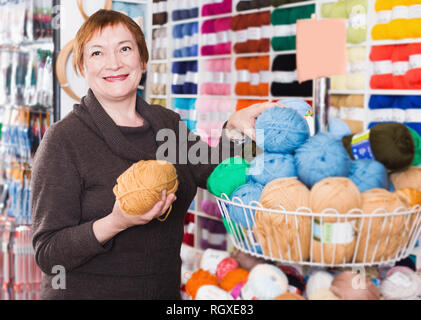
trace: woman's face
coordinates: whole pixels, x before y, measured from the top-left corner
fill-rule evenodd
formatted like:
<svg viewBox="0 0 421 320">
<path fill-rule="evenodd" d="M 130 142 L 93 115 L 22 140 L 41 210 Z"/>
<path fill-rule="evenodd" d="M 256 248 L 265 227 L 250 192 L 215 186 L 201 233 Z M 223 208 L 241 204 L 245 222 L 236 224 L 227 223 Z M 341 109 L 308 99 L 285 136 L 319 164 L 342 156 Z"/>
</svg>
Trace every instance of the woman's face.
<svg viewBox="0 0 421 320">
<path fill-rule="evenodd" d="M 98 99 L 110 101 L 121 101 L 134 95 L 139 84 L 145 67 L 141 61 L 137 43 L 131 32 L 121 24 L 113 26 L 109 26 L 103 29 L 102 32 L 97 31 L 88 42 L 84 45 L 84 74 L 90 87 Z"/>
</svg>

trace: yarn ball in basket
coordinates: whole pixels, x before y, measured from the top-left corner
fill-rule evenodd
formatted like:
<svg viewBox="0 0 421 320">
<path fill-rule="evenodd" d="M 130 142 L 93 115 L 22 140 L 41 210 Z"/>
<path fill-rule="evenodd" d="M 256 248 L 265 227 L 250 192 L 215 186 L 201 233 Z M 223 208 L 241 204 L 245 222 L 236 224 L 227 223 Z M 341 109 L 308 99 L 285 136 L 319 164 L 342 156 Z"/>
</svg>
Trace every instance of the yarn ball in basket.
<svg viewBox="0 0 421 320">
<path fill-rule="evenodd" d="M 225 290 L 229 292 L 237 285 L 241 282 L 246 282 L 249 274 L 249 271 L 241 268 L 237 268 L 227 273 L 220 283 L 220 287 Z"/>
<path fill-rule="evenodd" d="M 310 300 L 342 300 L 334 294 L 330 289 L 324 288 L 323 289 L 319 289 L 311 293 L 310 297 L 309 295 L 308 298 Z"/>
<path fill-rule="evenodd" d="M 233 298 L 229 292 L 227 292 L 219 287 L 214 285 L 202 285 L 197 291 L 196 295 L 195 300 L 233 300 Z"/>
<path fill-rule="evenodd" d="M 199 269 L 193 273 L 187 282 L 185 286 L 186 293 L 188 294 L 194 299 L 196 298 L 197 290 L 198 292 L 199 288 L 205 285 L 213 285 L 218 286 L 219 282 L 216 276 L 211 273 L 208 271 L 201 269 Z"/>
<path fill-rule="evenodd" d="M 365 159 L 358 160 L 353 160 L 351 161 L 349 177 L 355 184 L 361 192 L 367 191 L 367 190 L 375 188 L 383 188 L 388 189 L 389 185 L 388 175 L 387 170 L 384 165 L 379 162 L 375 160 Z"/>
<path fill-rule="evenodd" d="M 350 271 L 345 271 L 336 275 L 333 280 L 330 289 L 336 296 L 343 300 L 376 300 L 380 299 L 380 294 L 379 290 L 372 281 L 371 281 L 366 277 L 360 274 Z"/>
<path fill-rule="evenodd" d="M 310 275 L 307 281 L 306 286 L 306 295 L 309 299 L 312 295 L 312 294 L 316 292 L 321 289 L 329 289 L 333 280 L 334 276 L 328 272 L 322 270 L 318 271 L 317 271 Z"/>
<path fill-rule="evenodd" d="M 310 137 L 310 129 L 305 119 L 296 111 L 290 108 L 273 107 L 261 113 L 256 120 L 255 126 L 256 134 L 256 142 L 258 146 L 268 152 L 281 153 L 291 153 Z M 259 132 L 263 133 L 264 139 L 259 138 Z"/>
<path fill-rule="evenodd" d="M 350 159 L 341 142 L 328 133 L 321 132 L 311 137 L 296 150 L 295 154 L 298 178 L 309 187 L 311 187 L 321 180 L 328 177 L 345 177 L 349 175 Z"/>
<path fill-rule="evenodd" d="M 304 184 L 295 177 L 283 178 L 276 179 L 267 184 L 263 190 L 260 202 L 264 209 L 276 209 L 281 210 L 281 206 L 290 213 L 281 214 L 281 213 L 256 210 L 256 225 L 254 229 L 257 240 L 266 256 L 270 256 L 277 259 L 282 258 L 286 260 L 297 262 L 307 260 L 310 252 L 311 218 L 303 215 L 294 215 L 290 212 L 294 212 L 301 207 L 309 208 L 310 200 L 310 191 Z"/>
<path fill-rule="evenodd" d="M 246 183 L 246 177 L 247 171 L 249 167 L 249 163 L 242 158 L 238 157 L 232 157 L 226 159 L 219 164 L 213 171 L 209 177 L 207 181 L 207 188 L 209 192 L 218 197 L 220 197 L 224 192 L 229 198 L 235 189 L 242 185 Z"/>
<path fill-rule="evenodd" d="M 282 294 L 274 298 L 273 300 L 306 300 L 305 298 L 298 294 L 290 292 L 289 292 Z"/>
<path fill-rule="evenodd" d="M 421 205 L 421 191 L 417 190 L 413 188 L 402 188 L 404 189 L 399 189 L 394 191 L 405 205 L 406 206 L 410 208 L 416 205 Z"/>
<path fill-rule="evenodd" d="M 393 300 L 416 299 L 419 294 L 421 294 L 421 278 L 419 275 L 409 268 L 400 266 L 401 267 L 393 267 L 387 272 L 386 277 L 380 284 L 380 291 L 383 297 L 387 299 Z"/>
<path fill-rule="evenodd" d="M 413 162 L 410 165 L 417 166 L 421 164 L 421 137 L 419 133 L 413 129 L 409 127 L 408 128 L 414 141 L 415 151 Z"/>
<path fill-rule="evenodd" d="M 303 294 L 305 287 L 305 281 L 303 276 L 297 268 L 292 265 L 278 265 L 279 268 L 284 272 L 288 279 L 289 287 L 289 292 L 301 295 Z"/>
<path fill-rule="evenodd" d="M 151 210 L 156 203 L 161 199 L 164 188 L 168 194 L 177 192 L 178 186 L 178 181 L 175 167 L 170 163 L 166 161 L 154 160 L 143 161 L 143 160 L 134 164 L 130 167 L 118 177 L 117 182 L 113 189 L 114 194 L 119 203 L 121 210 L 126 214 L 132 216 L 139 216 Z"/>
<path fill-rule="evenodd" d="M 312 258 L 314 262 L 318 262 L 338 264 L 350 261 L 353 256 L 357 238 L 355 234 L 355 222 L 351 215 L 347 213 L 352 210 L 361 208 L 361 194 L 357 187 L 349 178 L 341 177 L 326 178 L 314 185 L 310 192 L 310 208 L 316 213 L 338 214 L 342 217 L 318 217 L 314 219 L 314 233 Z"/>
<path fill-rule="evenodd" d="M 297 174 L 294 155 L 290 154 L 272 153 L 265 152 L 256 157 L 250 164 L 248 176 L 250 178 L 254 181 L 263 185 L 264 186 L 271 181 L 278 178 L 291 177 L 297 176 Z"/>
<path fill-rule="evenodd" d="M 259 264 L 252 269 L 249 274 L 248 279 L 241 291 L 241 294 L 244 300 L 271 300 L 280 295 L 288 291 L 288 280 L 285 274 L 278 268 L 270 264 Z"/>
<path fill-rule="evenodd" d="M 263 189 L 263 187 L 260 183 L 249 182 L 239 187 L 233 192 L 231 196 L 231 201 L 236 205 L 230 204 L 228 207 L 231 220 L 245 228 L 252 228 L 254 224 L 254 209 L 242 208 L 239 200 L 241 200 L 244 205 L 251 206 L 256 206 L 256 204 L 251 204 L 252 200 L 258 202 L 261 196 Z"/>
<path fill-rule="evenodd" d="M 393 258 L 399 249 L 405 239 L 405 220 L 407 217 L 403 215 L 392 215 L 385 217 L 380 217 L 370 218 L 369 215 L 375 213 L 388 213 L 392 214 L 397 209 L 401 207 L 405 210 L 405 205 L 396 194 L 380 188 L 376 188 L 362 192 L 362 202 L 361 209 L 367 218 L 358 220 L 357 229 L 360 234 L 360 238 L 356 258 L 356 262 L 364 262 L 379 261 L 383 259 Z"/>
<path fill-rule="evenodd" d="M 256 257 L 237 249 L 232 253 L 231 257 L 235 259 L 238 263 L 241 268 L 245 269 L 250 271 L 252 268 L 259 264 L 261 264 L 265 263 L 265 260 L 261 258 Z"/>
<path fill-rule="evenodd" d="M 203 270 L 211 272 L 213 274 L 215 274 L 218 266 L 220 262 L 229 257 L 229 253 L 224 250 L 219 250 L 209 248 L 205 250 L 201 256 L 200 263 L 200 268 Z"/>
<path fill-rule="evenodd" d="M 219 281 L 220 281 L 224 278 L 227 273 L 238 268 L 239 268 L 239 266 L 236 260 L 230 257 L 228 257 L 219 262 L 217 266 L 216 273 L 215 273 Z"/>
<path fill-rule="evenodd" d="M 380 123 L 372 127 L 369 132 L 369 142 L 372 153 L 375 159 L 380 162 L 388 169 L 392 171 L 401 170 L 409 166 L 412 162 L 414 158 L 415 148 L 413 139 L 408 127 L 400 123 Z M 354 159 L 351 148 L 351 144 L 353 135 L 343 137 L 342 142 L 349 155 Z"/>
<path fill-rule="evenodd" d="M 393 173 L 389 176 L 395 189 L 412 188 L 416 189 L 421 192 L 421 167 L 412 166 L 407 169 L 403 171 Z"/>
</svg>

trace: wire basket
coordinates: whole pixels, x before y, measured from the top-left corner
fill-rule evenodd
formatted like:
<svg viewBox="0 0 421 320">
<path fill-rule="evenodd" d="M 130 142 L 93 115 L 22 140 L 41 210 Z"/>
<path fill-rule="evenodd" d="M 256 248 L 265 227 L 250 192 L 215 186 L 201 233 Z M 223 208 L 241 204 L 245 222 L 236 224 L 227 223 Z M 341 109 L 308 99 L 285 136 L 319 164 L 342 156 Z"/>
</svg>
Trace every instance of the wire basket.
<svg viewBox="0 0 421 320">
<path fill-rule="evenodd" d="M 265 209 L 259 202 L 253 201 L 247 205 L 239 198 L 235 197 L 231 200 L 223 193 L 220 197 L 216 197 L 226 229 L 233 244 L 236 248 L 254 256 L 285 263 L 291 263 L 314 266 L 333 267 L 353 267 L 377 265 L 396 262 L 408 256 L 414 248 L 421 233 L 421 206 L 417 205 L 408 210 L 407 208 L 397 208 L 393 213 L 389 213 L 384 210 L 377 210 L 370 214 L 364 214 L 361 210 L 356 209 L 344 214 L 332 209 L 325 210 L 321 213 L 314 213 L 308 208 L 303 207 L 294 212 L 285 211 L 283 207 L 276 209 Z"/>
</svg>

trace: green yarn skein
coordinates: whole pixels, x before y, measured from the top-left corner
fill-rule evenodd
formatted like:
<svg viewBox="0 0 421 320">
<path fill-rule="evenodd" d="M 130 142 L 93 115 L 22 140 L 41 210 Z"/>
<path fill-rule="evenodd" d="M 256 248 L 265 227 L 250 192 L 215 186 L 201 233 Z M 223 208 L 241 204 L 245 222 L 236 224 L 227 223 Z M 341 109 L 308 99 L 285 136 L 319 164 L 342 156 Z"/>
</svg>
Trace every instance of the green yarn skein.
<svg viewBox="0 0 421 320">
<path fill-rule="evenodd" d="M 246 160 L 240 157 L 232 157 L 226 159 L 217 166 L 214 170 L 209 177 L 207 181 L 207 188 L 210 193 L 218 197 L 219 197 L 224 193 L 229 197 L 231 197 L 231 194 L 240 186 L 246 183 L 246 177 L 248 169 L 250 165 Z"/>
<path fill-rule="evenodd" d="M 414 158 L 412 164 L 414 166 L 418 166 L 420 163 L 421 165 L 421 136 L 416 131 L 409 127 L 408 128 L 414 141 L 415 151 Z"/>
</svg>

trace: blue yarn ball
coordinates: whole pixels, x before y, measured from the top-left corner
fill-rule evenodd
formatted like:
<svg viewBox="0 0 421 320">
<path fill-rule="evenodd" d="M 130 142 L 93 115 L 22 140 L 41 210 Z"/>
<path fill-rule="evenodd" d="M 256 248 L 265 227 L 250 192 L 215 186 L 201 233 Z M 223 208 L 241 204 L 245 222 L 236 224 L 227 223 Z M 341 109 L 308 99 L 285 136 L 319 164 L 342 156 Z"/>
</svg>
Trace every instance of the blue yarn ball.
<svg viewBox="0 0 421 320">
<path fill-rule="evenodd" d="M 291 154 L 271 153 L 265 152 L 255 158 L 250 164 L 248 172 L 248 176 L 254 181 L 263 185 L 265 185 L 271 181 L 275 179 L 280 178 L 292 177 L 297 176 L 297 173 L 294 156 Z"/>
<path fill-rule="evenodd" d="M 231 201 L 233 201 L 234 197 L 238 197 L 245 205 L 249 205 L 251 201 L 259 201 L 263 190 L 263 186 L 257 183 L 249 182 L 239 187 L 232 193 L 231 197 Z M 255 213 L 255 210 L 244 209 L 238 206 L 229 205 L 229 213 L 231 220 L 245 228 L 252 228 L 254 224 L 253 221 Z M 235 203 L 239 203 L 238 200 L 234 200 Z M 248 224 L 246 223 L 248 219 Z M 252 218 L 251 213 L 253 216 Z"/>
<path fill-rule="evenodd" d="M 344 136 L 351 135 L 351 130 L 347 123 L 344 121 L 338 118 L 330 118 L 329 121 L 329 133 L 330 133 L 338 139 L 342 139 Z"/>
<path fill-rule="evenodd" d="M 290 108 L 273 107 L 266 110 L 260 114 L 255 123 L 256 135 L 256 144 L 262 149 L 268 152 L 285 153 L 291 153 L 303 143 L 307 140 L 310 135 L 309 127 L 305 119 L 296 111 Z M 263 137 L 259 134 L 263 131 Z"/>
<path fill-rule="evenodd" d="M 307 102 L 302 99 L 294 98 L 286 98 L 288 99 L 283 99 L 276 102 L 286 105 L 291 108 L 298 112 L 303 118 L 312 108 Z"/>
<path fill-rule="evenodd" d="M 375 188 L 381 188 L 388 189 L 389 187 L 388 175 L 387 170 L 382 163 L 375 160 L 363 159 L 358 160 L 352 160 L 350 166 L 350 172 L 348 177 L 352 180 L 361 192 Z"/>
<path fill-rule="evenodd" d="M 316 183 L 325 178 L 338 176 L 347 177 L 349 173 L 350 162 L 351 160 L 341 141 L 334 138 L 331 134 L 321 132 L 311 137 L 302 145 L 297 149 L 295 154 L 297 169 L 297 173 L 300 180 L 310 188 Z"/>
</svg>

